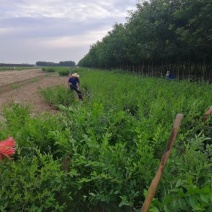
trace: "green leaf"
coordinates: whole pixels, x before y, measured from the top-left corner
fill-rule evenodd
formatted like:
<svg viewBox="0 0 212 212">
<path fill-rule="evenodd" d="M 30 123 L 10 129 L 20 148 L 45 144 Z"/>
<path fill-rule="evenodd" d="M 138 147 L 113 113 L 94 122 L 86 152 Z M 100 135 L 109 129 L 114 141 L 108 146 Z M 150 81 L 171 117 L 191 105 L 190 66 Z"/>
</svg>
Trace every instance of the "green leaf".
<svg viewBox="0 0 212 212">
<path fill-rule="evenodd" d="M 197 208 L 196 207 L 196 202 L 194 197 L 190 196 L 189 198 L 189 202 L 193 209 Z"/>
<path fill-rule="evenodd" d="M 164 209 L 164 212 L 169 212 L 169 210 L 166 204 L 163 209 Z"/>
<path fill-rule="evenodd" d="M 160 212 L 158 208 L 154 207 L 155 208 L 150 208 L 149 212 Z"/>
<path fill-rule="evenodd" d="M 200 194 L 200 197 L 203 202 L 208 203 L 208 196 L 204 194 Z"/>
<path fill-rule="evenodd" d="M 86 182 L 84 183 L 86 183 L 91 181 L 92 180 L 87 178 L 83 178 L 79 181 L 82 183 Z"/>
<path fill-rule="evenodd" d="M 128 202 L 122 201 L 119 205 L 119 207 L 121 207 L 125 205 L 125 206 L 129 206 L 130 204 Z"/>
<path fill-rule="evenodd" d="M 93 193 L 88 193 L 92 196 L 95 197 L 97 195 Z"/>
<path fill-rule="evenodd" d="M 178 187 L 182 185 L 182 181 L 183 180 L 179 179 L 176 184 L 176 187 Z"/>
</svg>

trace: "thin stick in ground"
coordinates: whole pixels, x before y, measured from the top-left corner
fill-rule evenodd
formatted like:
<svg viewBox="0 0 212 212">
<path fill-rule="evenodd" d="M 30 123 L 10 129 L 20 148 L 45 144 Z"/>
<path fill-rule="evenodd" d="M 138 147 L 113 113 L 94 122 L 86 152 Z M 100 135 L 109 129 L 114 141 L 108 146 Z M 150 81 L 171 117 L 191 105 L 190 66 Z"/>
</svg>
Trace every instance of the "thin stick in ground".
<svg viewBox="0 0 212 212">
<path fill-rule="evenodd" d="M 168 160 L 170 153 L 178 132 L 180 126 L 183 118 L 183 115 L 181 114 L 177 114 L 177 115 L 174 122 L 171 134 L 170 135 L 167 147 L 163 155 L 161 160 L 160 165 L 154 178 L 153 179 L 149 188 L 148 191 L 145 201 L 141 209 L 141 212 L 148 212 L 149 207 L 154 196 L 158 185 L 162 175 L 164 169 Z"/>
</svg>

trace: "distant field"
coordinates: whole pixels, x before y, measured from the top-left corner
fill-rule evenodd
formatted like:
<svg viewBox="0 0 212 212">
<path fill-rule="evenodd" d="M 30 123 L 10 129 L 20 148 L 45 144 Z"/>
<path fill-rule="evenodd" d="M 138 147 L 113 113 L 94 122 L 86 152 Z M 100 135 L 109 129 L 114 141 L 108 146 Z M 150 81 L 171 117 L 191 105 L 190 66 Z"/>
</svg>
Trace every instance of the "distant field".
<svg viewBox="0 0 212 212">
<path fill-rule="evenodd" d="M 22 66 L 24 67 L 19 66 L 21 67 L 17 67 L 11 66 L 13 67 L 0 67 L 0 71 L 6 71 L 11 70 L 9 71 L 13 70 L 17 70 L 15 71 L 20 70 L 28 70 L 29 68 L 29 70 L 33 69 L 37 69 L 40 68 L 35 66 L 31 67 L 33 66 L 28 67 Z"/>
<path fill-rule="evenodd" d="M 0 87 L 9 84 L 26 80 L 37 77 L 44 75 L 46 74 L 40 70 L 31 69 L 29 70 L 8 70 L 5 72 L 2 71 L 0 74 Z"/>
</svg>

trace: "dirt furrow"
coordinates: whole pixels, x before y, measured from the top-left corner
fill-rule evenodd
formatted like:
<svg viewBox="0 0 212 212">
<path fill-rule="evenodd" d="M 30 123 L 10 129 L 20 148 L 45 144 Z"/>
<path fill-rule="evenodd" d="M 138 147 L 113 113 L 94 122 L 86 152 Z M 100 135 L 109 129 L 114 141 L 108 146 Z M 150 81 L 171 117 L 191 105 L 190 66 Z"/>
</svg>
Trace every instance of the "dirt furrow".
<svg viewBox="0 0 212 212">
<path fill-rule="evenodd" d="M 3 108 L 12 102 L 30 106 L 32 113 L 36 113 L 49 112 L 55 115 L 56 109 L 47 104 L 43 97 L 40 95 L 39 91 L 40 89 L 57 85 L 62 85 L 67 86 L 67 77 L 62 77 L 57 74 L 53 73 L 49 74 L 44 73 L 39 70 L 31 72 L 29 70 L 24 73 L 23 72 L 23 76 L 16 72 L 17 76 L 16 78 L 11 79 L 11 75 L 12 73 L 14 76 L 14 71 L 10 72 L 6 76 L 6 71 L 3 75 L 4 77 L 7 76 L 10 78 L 10 81 L 4 85 L 1 84 L 3 78 L 1 76 L 2 73 L 0 71 L 0 85 L 0 114 Z"/>
</svg>

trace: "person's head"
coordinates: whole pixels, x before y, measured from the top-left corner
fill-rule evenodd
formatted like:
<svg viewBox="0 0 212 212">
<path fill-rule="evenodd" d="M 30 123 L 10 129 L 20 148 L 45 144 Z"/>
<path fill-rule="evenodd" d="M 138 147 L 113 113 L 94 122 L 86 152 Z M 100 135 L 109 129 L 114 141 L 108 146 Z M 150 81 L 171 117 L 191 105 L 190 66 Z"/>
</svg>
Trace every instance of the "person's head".
<svg viewBox="0 0 212 212">
<path fill-rule="evenodd" d="M 77 73 L 73 73 L 72 76 L 75 77 L 79 78 L 79 75 Z"/>
<path fill-rule="evenodd" d="M 169 76 L 170 75 L 170 71 L 167 71 L 166 76 Z"/>
</svg>

